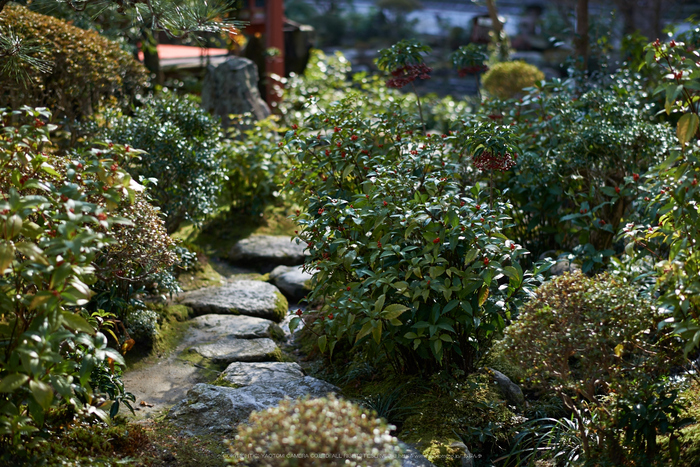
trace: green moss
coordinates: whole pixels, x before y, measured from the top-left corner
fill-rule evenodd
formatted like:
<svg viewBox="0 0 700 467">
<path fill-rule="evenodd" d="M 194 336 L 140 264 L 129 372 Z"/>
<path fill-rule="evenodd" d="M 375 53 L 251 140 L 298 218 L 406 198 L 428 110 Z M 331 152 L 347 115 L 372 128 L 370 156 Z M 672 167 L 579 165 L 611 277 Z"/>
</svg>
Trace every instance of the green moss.
<svg viewBox="0 0 700 467">
<path fill-rule="evenodd" d="M 273 321 L 279 322 L 283 321 L 287 314 L 289 306 L 287 299 L 279 291 L 275 291 L 275 295 L 277 299 L 276 302 L 276 307 L 274 313 L 274 317 Z"/>
<path fill-rule="evenodd" d="M 165 310 L 168 316 L 175 318 L 176 321 L 185 321 L 193 317 L 193 309 L 184 305 L 175 304 L 171 305 L 168 305 Z"/>
<path fill-rule="evenodd" d="M 456 440 L 447 440 L 444 442 L 434 440 L 421 452 L 425 457 L 434 464 L 438 466 L 453 467 L 460 467 L 462 463 L 463 450 L 450 446 Z"/>
<path fill-rule="evenodd" d="M 279 362 L 283 361 L 284 356 L 279 348 L 276 348 L 274 351 L 266 355 L 266 358 L 270 361 L 274 361 Z"/>
<path fill-rule="evenodd" d="M 232 388 L 238 388 L 242 387 L 242 386 L 232 383 L 224 378 L 223 374 L 221 375 L 220 375 L 213 381 L 210 384 L 217 386 L 227 387 Z"/>
<path fill-rule="evenodd" d="M 178 359 L 190 363 L 200 369 L 205 371 L 208 382 L 214 381 L 228 365 L 224 363 L 217 363 L 212 360 L 201 355 L 189 347 L 178 355 Z"/>
<path fill-rule="evenodd" d="M 226 281 L 226 279 L 214 269 L 210 263 L 207 262 L 197 269 L 198 270 L 184 272 L 179 275 L 178 280 L 180 283 L 183 290 L 186 291 L 194 290 L 206 287 L 217 286 L 223 285 Z"/>
<path fill-rule="evenodd" d="M 495 341 L 488 353 L 485 357 L 482 366 L 492 368 L 499 371 L 509 377 L 512 381 L 517 382 L 525 380 L 525 372 L 521 366 L 509 358 L 506 354 L 505 344 L 503 340 Z"/>
</svg>

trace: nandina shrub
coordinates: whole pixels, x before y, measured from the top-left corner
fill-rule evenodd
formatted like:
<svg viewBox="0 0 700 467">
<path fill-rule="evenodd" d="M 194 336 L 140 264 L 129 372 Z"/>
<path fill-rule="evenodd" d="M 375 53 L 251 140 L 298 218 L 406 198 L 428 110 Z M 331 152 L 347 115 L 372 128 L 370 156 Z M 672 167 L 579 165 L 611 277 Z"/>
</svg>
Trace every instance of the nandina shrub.
<svg viewBox="0 0 700 467">
<path fill-rule="evenodd" d="M 50 72 L 43 72 L 28 63 L 19 64 L 23 74 L 27 76 L 26 83 L 18 80 L 9 73 L 13 72 L 0 67 L 0 107 L 18 108 L 23 105 L 48 107 L 53 113 L 53 117 L 75 119 L 90 115 L 102 105 L 109 103 L 128 109 L 143 94 L 148 83 L 148 75 L 146 69 L 116 43 L 108 40 L 94 31 L 82 30 L 62 20 L 33 12 L 22 6 L 11 4 L 4 7 L 0 16 L 0 31 L 4 34 L 12 34 L 22 40 L 38 42 L 41 46 L 33 58 L 46 62 L 50 67 Z"/>
<path fill-rule="evenodd" d="M 515 208 L 513 216 L 516 221 L 509 232 L 537 256 L 548 251 L 573 251 L 582 259 L 584 273 L 604 267 L 606 258 L 621 251 L 620 245 L 614 245 L 615 236 L 628 220 L 638 218 L 637 205 L 633 201 L 641 191 L 644 174 L 655 164 L 667 157 L 673 142 L 672 129 L 666 124 L 652 122 L 645 101 L 642 84 L 628 73 L 621 72 L 585 92 L 577 93 L 573 81 L 552 80 L 528 91 L 520 101 L 488 100 L 481 107 L 478 118 L 501 128 L 498 132 L 509 131 L 521 150 L 514 170 L 496 178 L 496 186 L 505 192 Z"/>
<path fill-rule="evenodd" d="M 503 213 L 508 208 L 497 198 L 489 208 L 489 200 L 479 188 L 467 185 L 463 170 L 470 157 L 449 147 L 456 137 L 448 135 L 423 136 L 397 105 L 388 112 L 367 120 L 362 114 L 363 97 L 356 94 L 308 120 L 304 126 L 286 134 L 286 149 L 295 163 L 286 186 L 305 207 L 293 218 L 303 227 L 298 239 L 306 243 L 310 254 L 305 267 L 315 275 L 310 301 L 321 300 L 324 304 L 320 311 L 301 311 L 291 327 L 303 320 L 317 336 L 320 349 L 331 353 L 340 341 L 367 347 L 368 354 L 384 353 L 397 371 L 434 371 L 451 365 L 470 371 L 491 339 L 504 328 L 507 319 L 532 279 L 517 263 L 528 252 L 501 233 L 509 219 Z"/>
<path fill-rule="evenodd" d="M 0 301 L 0 452 L 11 452 L 4 447 L 11 446 L 17 455 L 48 436 L 53 424 L 62 424 L 76 416 L 89 420 L 106 417 L 105 408 L 114 416 L 122 403 L 129 400 L 118 377 L 118 368 L 125 364 L 120 354 L 107 346 L 107 338 L 88 322 L 84 307 L 90 298 L 95 271 L 92 264 L 101 249 L 111 242 L 109 231 L 114 224 L 129 222 L 114 213 L 120 202 L 133 196 L 134 186 L 130 176 L 110 156 L 122 156 L 126 148 L 116 145 L 110 148 L 93 148 L 82 161 L 53 158 L 49 130 L 56 127 L 46 125 L 51 115 L 44 109 L 37 110 L 26 107 L 21 111 L 0 111 Z M 111 407 L 97 408 L 100 400 L 113 401 Z"/>
</svg>

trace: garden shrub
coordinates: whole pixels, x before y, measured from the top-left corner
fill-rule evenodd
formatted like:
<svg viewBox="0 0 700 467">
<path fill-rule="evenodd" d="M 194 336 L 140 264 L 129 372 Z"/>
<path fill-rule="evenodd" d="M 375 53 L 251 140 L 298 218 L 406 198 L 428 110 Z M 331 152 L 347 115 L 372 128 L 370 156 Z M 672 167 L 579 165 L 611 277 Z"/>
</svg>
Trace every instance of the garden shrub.
<svg viewBox="0 0 700 467">
<path fill-rule="evenodd" d="M 700 190 L 698 186 L 698 175 L 700 171 L 700 147 L 697 130 L 700 118 L 696 107 L 699 65 L 694 62 L 697 51 L 681 42 L 662 43 L 658 40 L 648 46 L 646 58 L 647 65 L 659 70 L 667 80 L 657 88 L 656 93 L 664 95 L 667 114 L 682 114 L 677 122 L 676 135 L 679 145 L 674 145 L 668 158 L 648 172 L 637 200 L 644 209 L 644 216 L 635 223 L 627 225 L 624 233 L 628 243 L 625 251 L 631 256 L 644 258 L 653 263 L 657 281 L 656 288 L 660 306 L 671 314 L 668 321 L 684 339 L 686 353 L 696 350 L 700 342 L 700 267 L 697 240 L 700 236 L 698 217 L 698 204 L 700 200 Z"/>
<path fill-rule="evenodd" d="M 364 346 L 370 355 L 384 353 L 397 371 L 430 372 L 453 365 L 470 372 L 487 344 L 504 326 L 521 293 L 534 280 L 519 267 L 518 260 L 526 251 L 501 233 L 508 221 L 505 204 L 464 183 L 462 152 L 446 148 L 446 144 L 457 143 L 455 135 L 423 136 L 398 105 L 370 120 L 363 116 L 364 97 L 350 96 L 286 135 L 286 149 L 294 163 L 287 186 L 305 207 L 294 218 L 303 229 L 298 236 L 308 246 L 307 270 L 315 274 L 310 300 L 324 300 L 321 311 L 308 310 L 293 321 L 292 328 L 303 318 L 318 336 L 319 349 L 332 353 L 338 341 Z M 491 131 L 461 134 L 465 138 L 487 138 Z M 479 154 L 492 142 L 479 145 Z"/>
<path fill-rule="evenodd" d="M 670 435 L 671 444 L 679 442 L 673 434 L 687 422 L 681 418 L 681 401 L 677 398 L 678 390 L 665 377 L 671 368 L 682 365 L 684 361 L 675 336 L 658 325 L 666 318 L 650 301 L 640 298 L 634 289 L 606 274 L 592 278 L 579 274 L 558 277 L 538 288 L 535 298 L 522 307 L 518 319 L 506 330 L 507 348 L 510 357 L 521 363 L 531 386 L 556 393 L 577 420 L 586 460 L 605 458 L 617 465 L 632 459 L 654 462 L 658 460 L 657 435 Z"/>
<path fill-rule="evenodd" d="M 244 115 L 243 119 L 248 129 L 236 130 L 230 135 L 231 139 L 225 141 L 222 152 L 223 160 L 223 168 L 226 178 L 222 192 L 222 202 L 230 207 L 234 211 L 252 215 L 262 214 L 267 206 L 280 204 L 285 173 L 289 165 L 283 153 L 279 151 L 278 144 L 281 139 L 276 132 L 277 128 L 274 117 L 251 123 Z"/>
<path fill-rule="evenodd" d="M 182 97 L 169 93 L 163 93 L 135 111 L 132 116 L 121 116 L 107 115 L 104 128 L 98 134 L 117 143 L 125 144 L 143 149 L 138 160 L 131 159 L 126 167 L 133 176 L 142 179 L 158 179 L 149 190 L 154 202 L 165 214 L 165 226 L 168 233 L 172 233 L 186 220 L 199 223 L 216 209 L 218 196 L 223 175 L 221 157 L 221 129 L 218 121 L 203 110 L 190 98 Z"/>
<path fill-rule="evenodd" d="M 522 94 L 523 89 L 533 86 L 544 79 L 544 74 L 535 66 L 519 60 L 514 61 L 502 62 L 494 64 L 483 76 L 482 81 L 484 89 L 492 96 L 502 99 L 510 99 Z"/>
<path fill-rule="evenodd" d="M 396 440 L 390 433 L 392 427 L 357 405 L 330 394 L 326 398 L 291 400 L 283 400 L 278 406 L 250 414 L 248 425 L 241 425 L 235 440 L 229 446 L 232 456 L 227 463 L 237 465 L 281 467 L 288 466 L 359 466 L 363 465 L 400 466 L 401 451 Z"/>
<path fill-rule="evenodd" d="M 673 136 L 667 124 L 653 123 L 645 101 L 643 84 L 627 73 L 620 72 L 609 83 L 578 94 L 572 81 L 551 80 L 524 95 L 522 101 L 489 101 L 481 109 L 480 118 L 497 124 L 511 132 L 520 149 L 517 168 L 497 179 L 497 186 L 503 190 L 508 189 L 508 197 L 515 207 L 513 214 L 515 221 L 511 235 L 518 239 L 537 256 L 548 251 L 573 251 L 582 260 L 584 273 L 603 267 L 607 257 L 621 252 L 621 247 L 614 245 L 615 237 L 626 221 L 636 218 L 639 204 L 632 203 L 641 189 L 643 175 L 654 165 L 665 158 L 673 144 Z"/>
<path fill-rule="evenodd" d="M 120 49 L 119 45 L 100 36 L 97 32 L 82 30 L 58 19 L 33 12 L 22 6 L 10 4 L 5 7 L 0 15 L 0 29 L 4 35 L 11 33 L 19 39 L 38 42 L 40 46 L 34 58 L 47 62 L 52 70 L 45 74 L 28 63 L 19 64 L 30 86 L 9 75 L 10 70 L 0 69 L 0 107 L 18 108 L 23 105 L 48 107 L 56 118 L 78 119 L 91 114 L 102 105 L 109 103 L 127 109 L 144 93 L 148 76 L 145 68 L 128 53 Z"/>
<path fill-rule="evenodd" d="M 49 130 L 56 127 L 46 125 L 51 113 L 26 107 L 21 111 L 4 111 L 0 114 L 3 124 L 0 135 L 0 292 L 0 436 L 0 444 L 13 447 L 15 453 L 25 452 L 42 439 L 53 423 L 61 424 L 75 416 L 106 419 L 106 413 L 95 405 L 103 398 L 114 401 L 108 411 L 114 416 L 123 402 L 128 403 L 129 397 L 115 372 L 124 362 L 119 352 L 108 348 L 105 335 L 89 323 L 83 309 L 92 294 L 88 286 L 94 279 L 93 261 L 101 248 L 111 241 L 107 233 L 113 224 L 127 221 L 115 216 L 114 211 L 123 198 L 128 199 L 133 193 L 131 177 L 109 156 L 124 154 L 126 148 L 119 146 L 95 149 L 82 161 L 51 160 Z M 10 121 L 23 123 L 14 127 Z"/>
</svg>

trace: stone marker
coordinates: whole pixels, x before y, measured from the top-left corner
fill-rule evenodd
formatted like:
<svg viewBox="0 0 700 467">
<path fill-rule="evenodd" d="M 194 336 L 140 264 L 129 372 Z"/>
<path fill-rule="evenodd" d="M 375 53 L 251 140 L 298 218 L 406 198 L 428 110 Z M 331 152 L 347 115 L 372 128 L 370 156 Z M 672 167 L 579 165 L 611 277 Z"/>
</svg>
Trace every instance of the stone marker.
<svg viewBox="0 0 700 467">
<path fill-rule="evenodd" d="M 233 262 L 239 264 L 264 266 L 267 265 L 299 265 L 304 263 L 304 251 L 306 244 L 302 242 L 293 241 L 291 237 L 287 236 L 253 235 L 236 243 L 229 253 L 228 259 Z"/>
<path fill-rule="evenodd" d="M 196 345 L 190 348 L 190 351 L 195 352 L 215 363 L 249 362 L 274 361 L 279 360 L 281 354 L 279 349 L 274 341 L 268 338 L 243 339 L 229 338 L 225 338 L 212 343 L 206 344 Z"/>
<path fill-rule="evenodd" d="M 302 266 L 289 266 L 279 265 L 269 275 L 271 282 L 276 286 L 289 298 L 295 301 L 299 300 L 306 296 L 311 289 L 311 284 L 312 275 L 303 271 Z"/>
<path fill-rule="evenodd" d="M 271 320 L 279 323 L 286 315 L 288 307 L 288 302 L 275 286 L 266 282 L 254 280 L 232 281 L 221 287 L 210 287 L 180 294 L 175 299 L 181 303 L 193 309 L 196 314 L 201 315 L 210 313 L 215 314 L 232 314 L 252 316 Z"/>
<path fill-rule="evenodd" d="M 255 120 L 262 120 L 271 114 L 266 102 L 261 98 L 257 85 L 258 81 L 258 69 L 254 62 L 246 58 L 233 56 L 217 66 L 209 65 L 203 84 L 201 96 L 202 100 L 202 107 L 209 112 L 222 118 L 222 126 L 227 127 L 231 125 L 230 115 L 238 115 L 251 112 Z"/>
</svg>

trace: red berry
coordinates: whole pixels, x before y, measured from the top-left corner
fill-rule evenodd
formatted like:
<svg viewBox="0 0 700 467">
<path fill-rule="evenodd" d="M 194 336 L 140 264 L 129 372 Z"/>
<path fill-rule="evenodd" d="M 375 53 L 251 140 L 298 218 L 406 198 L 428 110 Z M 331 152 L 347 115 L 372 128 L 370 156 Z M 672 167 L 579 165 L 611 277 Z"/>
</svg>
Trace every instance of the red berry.
<svg viewBox="0 0 700 467">
<path fill-rule="evenodd" d="M 297 316 L 302 316 L 303 313 L 301 309 L 297 309 L 299 310 L 295 310 L 297 311 L 295 312 Z"/>
<path fill-rule="evenodd" d="M 618 195 L 620 192 L 620 188 L 616 186 L 615 189 L 615 191 Z"/>
<path fill-rule="evenodd" d="M 435 244 L 439 243 L 440 242 L 440 238 L 439 237 L 433 240 L 434 245 Z"/>
<path fill-rule="evenodd" d="M 349 291 L 351 290 L 351 288 L 349 285 L 346 290 Z"/>
<path fill-rule="evenodd" d="M 294 130 L 297 130 L 298 129 L 298 125 L 296 124 L 294 124 L 290 127 Z"/>
<path fill-rule="evenodd" d="M 640 177 L 639 174 L 635 173 L 633 173 L 633 179 L 636 183 L 638 181 Z"/>
<path fill-rule="evenodd" d="M 486 267 L 488 265 L 490 261 L 489 258 L 485 258 L 483 259 L 483 263 Z"/>
<path fill-rule="evenodd" d="M 387 206 L 387 202 L 385 201 L 383 201 L 383 205 L 386 206 Z"/>
</svg>

